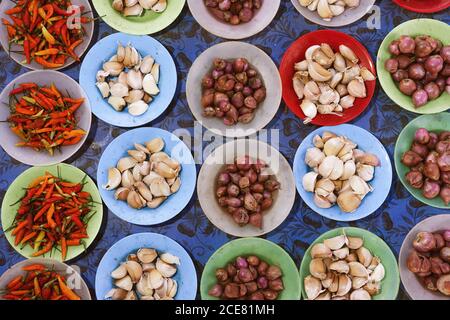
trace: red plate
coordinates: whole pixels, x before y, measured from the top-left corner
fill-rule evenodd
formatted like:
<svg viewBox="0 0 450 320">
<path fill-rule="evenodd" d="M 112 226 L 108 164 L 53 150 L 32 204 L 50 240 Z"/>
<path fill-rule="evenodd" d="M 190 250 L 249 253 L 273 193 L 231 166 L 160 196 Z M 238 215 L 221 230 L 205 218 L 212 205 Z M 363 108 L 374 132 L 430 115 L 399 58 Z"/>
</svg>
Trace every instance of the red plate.
<svg viewBox="0 0 450 320">
<path fill-rule="evenodd" d="M 441 11 L 446 9 L 450 7 L 450 0 L 393 0 L 393 2 L 402 7 L 410 11 L 422 13 L 433 13 Z"/>
<path fill-rule="evenodd" d="M 305 52 L 311 45 L 319 45 L 322 43 L 328 43 L 336 53 L 340 44 L 344 44 L 353 50 L 360 60 L 360 65 L 366 67 L 375 75 L 376 73 L 375 67 L 369 53 L 364 46 L 355 39 L 347 34 L 331 30 L 318 30 L 307 34 L 297 39 L 288 49 L 284 55 L 280 67 L 280 72 L 282 80 L 283 90 L 283 99 L 293 113 L 304 120 L 305 116 L 300 107 L 301 102 L 298 98 L 293 88 L 292 79 L 295 72 L 294 68 L 294 64 L 305 59 Z M 319 114 L 310 122 L 313 124 L 323 126 L 337 125 L 351 121 L 362 113 L 369 104 L 375 91 L 376 81 L 366 81 L 367 97 L 363 99 L 356 99 L 353 107 L 348 109 L 343 112 L 343 116 L 329 115 L 323 115 Z"/>
</svg>

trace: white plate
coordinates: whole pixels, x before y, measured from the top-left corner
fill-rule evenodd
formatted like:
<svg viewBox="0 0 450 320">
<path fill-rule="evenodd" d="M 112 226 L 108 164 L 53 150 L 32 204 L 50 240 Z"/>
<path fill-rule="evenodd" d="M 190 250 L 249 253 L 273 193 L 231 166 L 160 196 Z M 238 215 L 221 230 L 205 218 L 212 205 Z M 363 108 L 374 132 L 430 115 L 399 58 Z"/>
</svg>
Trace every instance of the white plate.
<svg viewBox="0 0 450 320">
<path fill-rule="evenodd" d="M 229 137 L 243 137 L 251 135 L 264 128 L 275 116 L 281 103 L 282 89 L 281 79 L 277 67 L 270 57 L 262 50 L 253 45 L 241 42 L 224 42 L 216 45 L 208 49 L 199 56 L 192 65 L 187 78 L 186 89 L 188 104 L 195 118 L 206 128 L 216 134 Z M 267 91 L 265 100 L 259 104 L 255 112 L 255 117 L 250 123 L 246 124 L 238 123 L 233 126 L 226 126 L 221 119 L 214 117 L 203 117 L 203 107 L 201 106 L 202 88 L 201 83 L 204 76 L 211 71 L 213 62 L 215 58 L 222 58 L 228 60 L 236 59 L 241 57 L 247 59 L 252 67 L 257 70 L 262 79 Z"/>
<path fill-rule="evenodd" d="M 3 121 L 9 117 L 10 111 L 8 107 L 9 96 L 9 92 L 20 83 L 33 82 L 39 85 L 44 85 L 49 86 L 53 82 L 64 96 L 69 92 L 71 98 L 85 98 L 84 102 L 78 109 L 75 114 L 78 121 L 78 127 L 84 130 L 86 133 L 83 137 L 76 145 L 62 146 L 59 152 L 57 149 L 52 157 L 45 149 L 38 152 L 31 148 L 27 147 L 17 147 L 16 143 L 23 141 L 9 129 L 9 122 L 0 122 L 0 145 L 10 156 L 18 161 L 31 166 L 43 166 L 55 164 L 65 161 L 78 151 L 84 143 L 90 131 L 92 115 L 91 114 L 91 109 L 88 98 L 83 90 L 77 82 L 68 76 L 60 72 L 51 70 L 40 70 L 38 71 L 31 71 L 16 78 L 6 86 L 0 95 L 0 120 Z"/>
<path fill-rule="evenodd" d="M 250 237 L 263 235 L 277 228 L 288 216 L 293 206 L 295 199 L 295 182 L 291 167 L 286 159 L 274 148 L 263 142 L 255 140 L 240 139 L 234 140 L 218 147 L 214 151 L 205 161 L 200 171 L 198 179 L 197 191 L 200 204 L 205 214 L 212 223 L 218 228 L 228 234 L 240 237 Z M 274 201 L 272 207 L 263 212 L 263 218 L 262 229 L 249 225 L 242 227 L 235 223 L 231 215 L 226 212 L 222 207 L 220 207 L 216 198 L 216 179 L 219 173 L 223 168 L 224 164 L 230 164 L 234 163 L 235 158 L 244 155 L 248 155 L 254 159 L 260 159 L 266 162 L 270 167 L 280 185 L 280 189 L 274 195 Z"/>
<path fill-rule="evenodd" d="M 417 234 L 422 231 L 431 232 L 441 231 L 450 229 L 450 215 L 445 214 L 430 217 L 420 222 L 412 228 L 405 238 L 401 247 L 399 255 L 399 268 L 401 281 L 409 297 L 414 300 L 450 300 L 450 297 L 447 297 L 440 293 L 431 291 L 425 288 L 419 280 L 419 278 L 407 268 L 407 260 L 410 253 L 414 250 L 412 244 Z"/>
<path fill-rule="evenodd" d="M 90 292 L 85 282 L 82 278 L 78 271 L 72 267 L 66 264 L 52 259 L 44 258 L 34 258 L 32 259 L 24 260 L 18 263 L 6 270 L 0 278 L 0 290 L 4 289 L 10 281 L 20 275 L 24 276 L 27 272 L 22 270 L 23 267 L 35 264 L 41 264 L 47 267 L 51 270 L 55 271 L 66 278 L 68 286 L 83 300 L 91 300 Z M 0 294 L 0 300 L 5 300 L 2 299 Z"/>
<path fill-rule="evenodd" d="M 260 9 L 256 11 L 256 13 L 251 21 L 237 25 L 232 25 L 222 21 L 213 16 L 209 10 L 205 5 L 203 0 L 188 0 L 188 6 L 194 18 L 204 29 L 213 34 L 226 39 L 242 39 L 250 37 L 260 32 L 268 26 L 275 17 L 279 9 L 281 0 L 264 0 Z"/>
<path fill-rule="evenodd" d="M 74 51 L 80 58 L 88 48 L 93 36 L 94 30 L 94 22 L 92 21 L 83 25 L 85 32 L 84 41 L 80 45 L 76 47 Z M 23 66 L 32 70 L 44 70 L 43 66 L 33 61 L 29 64 L 23 63 L 25 57 L 23 54 L 11 52 L 9 55 L 14 61 Z M 84 6 L 84 12 L 87 12 L 82 16 L 92 19 L 94 18 L 92 9 L 88 0 L 72 0 L 72 5 Z M 12 22 L 9 15 L 5 14 L 5 11 L 16 6 L 12 0 L 3 0 L 0 4 L 0 19 L 4 18 L 11 22 Z M 0 23 L 0 42 L 5 52 L 8 52 L 8 43 L 9 41 L 6 26 L 2 23 Z M 73 64 L 76 61 L 70 57 L 62 67 L 51 69 L 54 70 L 59 70 L 67 67 Z M 12 51 L 23 51 L 23 47 L 21 46 L 14 45 L 10 47 Z"/>
<path fill-rule="evenodd" d="M 360 19 L 369 12 L 375 3 L 375 0 L 361 0 L 359 6 L 355 8 L 351 9 L 346 9 L 342 14 L 331 19 L 331 21 L 326 21 L 321 18 L 316 11 L 311 11 L 306 7 L 301 6 L 298 0 L 291 0 L 292 4 L 300 13 L 303 16 L 308 20 L 317 24 L 329 27 L 338 27 L 348 25 L 354 23 Z"/>
</svg>

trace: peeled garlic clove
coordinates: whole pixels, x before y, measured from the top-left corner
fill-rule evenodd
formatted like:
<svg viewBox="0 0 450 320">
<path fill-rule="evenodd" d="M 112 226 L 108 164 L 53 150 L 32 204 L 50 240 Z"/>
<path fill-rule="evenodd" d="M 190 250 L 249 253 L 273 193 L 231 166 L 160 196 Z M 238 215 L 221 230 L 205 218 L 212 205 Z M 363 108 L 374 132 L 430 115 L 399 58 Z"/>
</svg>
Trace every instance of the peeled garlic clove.
<svg viewBox="0 0 450 320">
<path fill-rule="evenodd" d="M 133 283 L 137 283 L 141 277 L 143 272 L 142 269 L 141 265 L 137 262 L 133 261 L 128 261 L 124 263 L 124 265 L 125 267 L 129 276 L 130 276 L 131 280 Z"/>
<path fill-rule="evenodd" d="M 380 166 L 380 161 L 378 157 L 376 155 L 368 153 L 365 153 L 361 151 L 356 149 L 355 151 L 354 149 L 354 156 L 357 163 L 359 163 L 373 166 L 375 167 Z"/>
<path fill-rule="evenodd" d="M 123 98 L 114 96 L 110 96 L 108 100 L 108 103 L 117 111 L 122 111 L 126 105 L 126 101 Z"/>
<path fill-rule="evenodd" d="M 359 6 L 360 2 L 360 0 L 343 0 L 345 4 L 346 5 L 352 8 L 355 7 Z"/>
<path fill-rule="evenodd" d="M 111 168 L 109 169 L 108 170 L 108 182 L 103 187 L 104 189 L 109 191 L 112 190 L 116 189 L 120 184 L 121 182 L 121 175 L 120 171 L 116 168 Z"/>
<path fill-rule="evenodd" d="M 141 100 L 140 100 L 130 104 L 128 107 L 128 111 L 131 115 L 136 116 L 140 116 L 145 113 L 148 109 L 149 108 L 148 104 Z"/>
<path fill-rule="evenodd" d="M 362 289 L 358 289 L 354 291 L 350 294 L 350 300 L 371 300 L 371 296 L 370 295 L 366 290 Z"/>
<path fill-rule="evenodd" d="M 140 172 L 139 172 L 142 176 L 147 177 L 150 173 L 151 166 L 149 162 L 147 161 L 143 161 L 140 167 Z"/>
<path fill-rule="evenodd" d="M 332 12 L 333 16 L 338 16 L 342 14 L 345 10 L 345 7 L 340 5 L 330 5 L 330 11 Z"/>
<path fill-rule="evenodd" d="M 309 4 L 307 8 L 311 11 L 316 11 L 317 9 L 317 5 L 318 7 L 319 0 L 313 0 L 310 5 Z"/>
<path fill-rule="evenodd" d="M 136 5 L 138 2 L 138 0 L 123 0 L 125 1 L 125 5 L 126 7 L 130 7 Z"/>
<path fill-rule="evenodd" d="M 324 244 L 322 243 L 318 243 L 312 246 L 310 254 L 313 259 L 318 258 L 330 258 L 332 257 L 332 253 L 331 249 Z"/>
<path fill-rule="evenodd" d="M 382 262 L 381 261 L 378 257 L 373 257 L 371 262 L 369 266 L 367 267 L 368 269 L 373 271 L 378 264 Z"/>
<path fill-rule="evenodd" d="M 326 273 L 326 269 L 325 264 L 324 264 L 322 259 L 320 258 L 315 258 L 317 259 L 312 259 L 309 266 L 309 270 L 312 276 L 321 280 L 325 280 L 327 277 Z"/>
<path fill-rule="evenodd" d="M 130 16 L 139 16 L 143 13 L 143 9 L 141 5 L 138 4 L 134 4 L 136 5 L 129 7 L 125 7 L 123 11 L 123 14 L 125 17 Z"/>
<path fill-rule="evenodd" d="M 157 289 L 160 288 L 163 284 L 164 283 L 164 279 L 162 275 L 157 269 L 154 269 L 149 272 L 150 287 L 153 289 Z"/>
<path fill-rule="evenodd" d="M 348 276 L 344 274 L 340 274 L 338 278 L 338 282 L 339 284 L 338 289 L 336 293 L 337 296 L 344 296 L 348 293 L 349 293 L 352 287 L 352 281 Z"/>
<path fill-rule="evenodd" d="M 112 96 L 122 98 L 128 95 L 129 90 L 127 86 L 119 82 L 117 83 L 116 83 L 110 88 L 110 92 Z"/>
<path fill-rule="evenodd" d="M 164 253 L 160 255 L 160 259 L 164 262 L 170 264 L 180 265 L 180 261 L 179 257 L 176 256 L 172 254 L 168 253 Z"/>
<path fill-rule="evenodd" d="M 349 94 L 357 98 L 363 98 L 367 97 L 367 93 L 364 81 L 361 77 L 357 77 L 351 81 L 350 82 L 347 87 Z"/>
<path fill-rule="evenodd" d="M 128 71 L 127 76 L 127 82 L 128 86 L 135 90 L 139 90 L 142 89 L 143 77 L 140 71 L 137 71 L 133 69 L 132 69 Z"/>
<path fill-rule="evenodd" d="M 338 155 L 340 151 L 341 151 L 345 144 L 345 141 L 340 137 L 336 137 L 329 139 L 324 145 L 324 152 L 326 156 L 334 156 Z"/>
<path fill-rule="evenodd" d="M 164 12 L 167 6 L 167 1 L 165 0 L 160 0 L 150 9 L 155 12 L 159 13 Z"/>
<path fill-rule="evenodd" d="M 115 285 L 116 286 L 128 292 L 132 290 L 133 288 L 133 283 L 131 277 L 128 275 L 124 277 L 124 278 L 116 280 L 114 283 Z"/>
<path fill-rule="evenodd" d="M 130 157 L 124 157 L 119 160 L 117 164 L 117 169 L 121 172 L 123 172 L 129 169 L 132 169 L 137 163 L 137 162 L 134 158 Z"/>
<path fill-rule="evenodd" d="M 324 245 L 325 245 L 332 250 L 337 250 L 341 248 L 346 244 L 347 240 L 346 236 L 345 235 L 342 235 L 327 239 L 324 240 Z"/>
<path fill-rule="evenodd" d="M 153 200 L 153 196 L 150 190 L 145 183 L 141 182 L 137 182 L 136 184 L 135 182 L 135 187 L 136 187 L 139 193 L 146 201 L 146 202 L 151 201 Z"/>
<path fill-rule="evenodd" d="M 349 248 L 347 247 L 346 247 L 336 250 L 333 251 L 333 255 L 338 259 L 345 259 L 349 254 Z"/>
<path fill-rule="evenodd" d="M 356 250 L 363 246 L 364 240 L 358 237 L 351 237 L 349 236 L 347 237 L 348 241 L 347 245 L 349 249 Z"/>
<path fill-rule="evenodd" d="M 367 278 L 353 277 L 352 280 L 352 287 L 354 290 L 359 289 L 366 285 L 368 281 L 368 279 Z"/>
<path fill-rule="evenodd" d="M 360 177 L 355 175 L 355 176 L 350 177 L 349 180 L 350 185 L 353 191 L 356 195 L 364 196 L 371 191 L 371 190 L 367 183 Z"/>
<path fill-rule="evenodd" d="M 177 176 L 176 172 L 165 163 L 164 162 L 160 162 L 156 164 L 155 167 L 154 171 L 158 174 L 164 178 L 169 179 L 174 178 Z"/>
<path fill-rule="evenodd" d="M 353 253 L 349 253 L 349 255 L 344 259 L 348 262 L 357 262 L 358 259 L 356 253 L 352 252 Z"/>
<path fill-rule="evenodd" d="M 144 9 L 149 10 L 159 1 L 157 0 L 139 0 L 139 3 Z"/>
<path fill-rule="evenodd" d="M 347 180 L 351 177 L 356 173 L 356 165 L 353 160 L 348 160 L 350 161 L 345 162 L 344 167 L 344 171 L 341 177 L 339 178 L 342 180 Z"/>
<path fill-rule="evenodd" d="M 121 187 L 117 189 L 114 195 L 115 199 L 117 200 L 126 201 L 130 190 L 129 188 Z"/>
<path fill-rule="evenodd" d="M 359 262 L 365 266 L 367 268 L 370 264 L 372 261 L 373 256 L 372 255 L 368 249 L 364 247 L 361 247 L 355 251 L 358 257 Z"/>
<path fill-rule="evenodd" d="M 355 277 L 368 278 L 369 274 L 367 270 L 364 266 L 364 265 L 358 262 L 349 262 L 348 264 L 350 268 L 350 275 Z"/>
<path fill-rule="evenodd" d="M 326 197 L 318 195 L 319 194 L 315 193 L 314 196 L 313 200 L 315 204 L 316 205 L 320 208 L 322 208 L 327 209 L 332 207 L 333 205 L 333 203 L 326 198 Z"/>
<path fill-rule="evenodd" d="M 357 175 L 365 181 L 367 182 L 372 180 L 374 176 L 374 167 L 369 165 L 366 165 L 359 163 L 356 168 Z"/>
<path fill-rule="evenodd" d="M 174 265 L 170 264 L 169 264 L 158 258 L 156 264 L 156 269 L 160 272 L 163 277 L 169 278 L 173 276 L 174 276 L 177 271 L 177 269 Z"/>
<path fill-rule="evenodd" d="M 113 77 L 118 76 L 123 71 L 124 67 L 122 63 L 114 61 L 108 61 L 103 64 L 103 70 Z"/>
<path fill-rule="evenodd" d="M 314 45 L 310 47 L 305 51 L 305 58 L 308 63 L 308 64 L 312 62 L 313 58 L 313 56 L 314 52 L 318 49 L 320 49 L 320 45 Z"/>
<path fill-rule="evenodd" d="M 304 175 L 302 181 L 303 188 L 308 192 L 314 192 L 315 188 L 315 185 L 317 180 L 318 174 L 312 171 Z"/>
<path fill-rule="evenodd" d="M 334 183 L 329 179 L 328 178 L 326 179 L 321 179 L 317 182 L 315 186 L 315 190 L 316 194 L 320 196 L 327 197 L 334 191 L 335 187 Z M 334 250 L 331 248 L 330 248 L 330 249 Z"/>
<path fill-rule="evenodd" d="M 158 63 L 154 63 L 151 70 L 151 74 L 153 77 L 157 85 L 159 83 L 160 75 L 160 65 Z"/>
<path fill-rule="evenodd" d="M 348 274 L 350 269 L 349 270 L 349 266 L 347 262 L 343 260 L 339 260 L 332 263 L 330 265 L 329 269 L 336 272 L 344 274 Z"/>
<path fill-rule="evenodd" d="M 140 262 L 144 264 L 149 264 L 151 263 L 157 258 L 158 254 L 155 249 L 149 248 L 142 248 L 137 251 L 137 256 Z"/>
<path fill-rule="evenodd" d="M 344 57 L 352 62 L 352 63 L 357 64 L 359 61 L 358 57 L 355 54 L 350 48 L 342 44 L 342 45 L 339 46 L 339 51 L 342 55 Z"/>
<path fill-rule="evenodd" d="M 178 192 L 179 188 L 180 190 L 181 184 L 181 180 L 178 176 L 173 183 L 174 184 L 170 185 L 170 190 L 172 194 Z"/>
<path fill-rule="evenodd" d="M 122 172 L 122 180 L 121 182 L 123 187 L 127 188 L 131 188 L 135 182 L 134 179 L 132 172 L 133 171 L 128 170 L 124 170 L 126 171 Z"/>
<path fill-rule="evenodd" d="M 170 188 L 165 179 L 160 179 L 156 180 L 155 178 L 150 185 L 150 189 L 152 194 L 156 197 L 166 197 L 170 196 L 171 193 Z"/>
<path fill-rule="evenodd" d="M 136 209 L 141 209 L 144 205 L 144 204 L 141 199 L 141 198 L 137 192 L 135 191 L 130 191 L 127 198 L 127 202 L 130 207 Z"/>
<path fill-rule="evenodd" d="M 146 148 L 152 153 L 156 153 L 162 151 L 164 148 L 164 141 L 160 138 L 156 138 L 146 143 Z"/>
<path fill-rule="evenodd" d="M 372 296 L 376 295 L 380 292 L 381 288 L 381 286 L 380 282 L 375 282 L 371 281 L 367 283 L 363 288 L 365 290 Z"/>
<path fill-rule="evenodd" d="M 150 282 L 148 273 L 147 275 L 145 272 L 139 281 L 136 285 L 136 288 L 138 292 L 141 296 L 149 296 L 153 295 L 154 290 L 150 287 Z"/>
<path fill-rule="evenodd" d="M 304 283 L 305 291 L 309 300 L 313 300 L 317 298 L 321 292 L 322 288 L 321 282 L 317 279 L 310 275 L 309 274 L 306 278 L 305 276 Z"/>
<path fill-rule="evenodd" d="M 121 264 L 120 266 L 113 271 L 111 273 L 111 277 L 116 280 L 124 278 L 127 274 L 127 270 L 124 264 Z"/>
<path fill-rule="evenodd" d="M 145 57 L 144 58 L 140 67 L 140 71 L 145 75 L 151 72 L 153 65 L 155 61 L 153 57 L 149 55 Z"/>
<path fill-rule="evenodd" d="M 340 53 L 336 53 L 335 56 L 334 65 L 333 65 L 335 69 L 339 72 L 344 72 L 346 69 L 346 63 L 345 59 Z"/>
<path fill-rule="evenodd" d="M 110 290 L 105 297 L 105 299 L 111 298 L 112 300 L 116 301 L 125 299 L 128 293 L 126 290 L 119 288 L 114 288 Z"/>
<path fill-rule="evenodd" d="M 155 79 L 152 74 L 146 74 L 143 80 L 143 88 L 145 92 L 153 96 L 158 95 L 160 91 L 158 87 Z"/>
<path fill-rule="evenodd" d="M 351 191 L 348 191 L 342 192 L 342 190 L 337 199 L 337 202 L 341 210 L 344 212 L 352 213 L 353 212 L 361 205 L 361 199 Z"/>
<path fill-rule="evenodd" d="M 370 280 L 374 282 L 380 282 L 384 279 L 385 275 L 385 269 L 383 265 L 384 264 L 379 263 L 370 275 Z"/>
<path fill-rule="evenodd" d="M 160 206 L 167 198 L 168 197 L 159 197 L 155 198 L 151 201 L 147 202 L 147 206 L 152 209 L 154 209 Z"/>
<path fill-rule="evenodd" d="M 97 82 L 96 85 L 99 90 L 101 93 L 103 98 L 105 98 L 109 97 L 110 93 L 110 91 L 108 83 L 104 82 Z"/>
<path fill-rule="evenodd" d="M 144 151 L 136 150 L 129 150 L 127 153 L 138 162 L 142 162 L 147 158 L 146 153 L 142 152 Z"/>
<path fill-rule="evenodd" d="M 328 0 L 319 0 L 317 8 L 317 13 L 318 11 L 319 16 L 325 20 L 328 20 L 332 18 L 333 16 L 333 14 L 328 3 Z"/>
<path fill-rule="evenodd" d="M 165 179 L 158 174 L 153 171 L 150 171 L 148 175 L 146 175 L 143 179 L 143 183 L 144 181 L 149 187 L 154 180 Z"/>
<path fill-rule="evenodd" d="M 124 5 L 123 0 L 114 0 L 112 4 L 113 9 L 119 12 L 122 12 L 124 8 Z"/>
<path fill-rule="evenodd" d="M 299 78 L 295 77 L 293 79 L 293 87 L 296 94 L 299 100 L 303 99 L 304 95 L 304 84 Z"/>
<path fill-rule="evenodd" d="M 173 279 L 169 278 L 170 279 L 167 279 L 168 284 L 167 293 L 167 297 L 170 298 L 174 298 L 176 295 L 178 287 L 177 281 Z"/>
<path fill-rule="evenodd" d="M 324 178 L 330 178 L 330 175 L 336 171 L 336 167 L 341 165 L 339 164 L 342 163 L 342 171 L 341 175 L 343 172 L 343 163 L 340 159 L 335 156 L 331 155 L 333 156 L 328 156 L 324 158 L 324 160 L 320 163 L 319 168 L 319 174 Z M 331 179 L 333 180 L 337 180 L 337 178 L 335 179 Z M 334 173 L 337 174 L 338 172 Z"/>
</svg>

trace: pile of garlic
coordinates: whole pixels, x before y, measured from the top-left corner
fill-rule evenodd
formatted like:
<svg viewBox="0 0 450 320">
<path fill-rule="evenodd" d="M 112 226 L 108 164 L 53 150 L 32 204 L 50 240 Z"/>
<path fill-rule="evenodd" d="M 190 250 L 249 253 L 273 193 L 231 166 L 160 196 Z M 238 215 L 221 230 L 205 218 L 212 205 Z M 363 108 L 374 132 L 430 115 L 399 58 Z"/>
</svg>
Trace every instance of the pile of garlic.
<svg viewBox="0 0 450 320">
<path fill-rule="evenodd" d="M 181 180 L 179 176 L 181 170 L 181 166 L 179 162 L 173 159 L 163 151 L 164 147 L 164 142 L 161 138 L 156 138 L 143 145 L 135 143 L 135 149 L 128 151 L 129 157 L 125 157 L 120 159 L 115 167 L 108 169 L 108 183 L 102 187 L 109 191 L 116 190 L 114 195 L 116 200 L 126 201 L 129 206 L 134 209 L 141 209 L 146 206 L 153 209 L 158 207 L 171 195 L 177 192 L 181 186 Z"/>
<path fill-rule="evenodd" d="M 309 123 L 319 114 L 332 114 L 341 116 L 344 110 L 353 107 L 356 98 L 363 98 L 367 97 L 367 93 L 365 81 L 373 81 L 377 78 L 366 68 L 359 65 L 359 59 L 351 49 L 344 45 L 339 45 L 339 52 L 335 53 L 329 44 L 323 43 L 320 45 L 314 45 L 308 48 L 305 53 L 305 60 L 296 63 L 294 67 L 296 71 L 293 77 L 293 87 L 298 98 L 303 101 L 300 106 L 306 117 L 304 121 L 305 124 Z"/>
<path fill-rule="evenodd" d="M 310 253 L 312 259 L 309 266 L 310 275 L 304 277 L 304 286 L 308 300 L 371 300 L 372 296 L 379 294 L 381 290 L 381 282 L 385 276 L 385 269 L 379 258 L 373 255 L 368 249 L 364 247 L 364 240 L 357 237 L 348 237 L 346 234 L 327 239 L 322 243 L 315 244 L 311 249 Z"/>
<path fill-rule="evenodd" d="M 167 7 L 167 0 L 113 0 L 112 6 L 116 11 L 120 12 L 125 16 L 139 16 L 143 14 L 144 10 L 150 10 L 157 13 L 161 13 L 165 11 Z"/>
<path fill-rule="evenodd" d="M 100 91 L 103 98 L 108 99 L 108 103 L 117 111 L 122 111 L 127 107 L 128 112 L 134 116 L 139 116 L 143 114 L 147 111 L 154 96 L 158 95 L 160 91 L 158 86 L 160 75 L 160 66 L 153 57 L 149 55 L 143 58 L 135 48 L 129 44 L 126 48 L 119 44 L 116 54 L 108 61 L 103 64 L 103 69 L 98 71 L 96 77 L 97 82 L 96 85 Z"/>
<path fill-rule="evenodd" d="M 301 6 L 306 7 L 311 11 L 316 11 L 321 18 L 326 21 L 331 21 L 332 18 L 340 15 L 348 8 L 352 9 L 358 7 L 360 3 L 360 0 L 298 0 Z"/>
<path fill-rule="evenodd" d="M 135 253 L 128 255 L 127 261 L 123 263 L 111 273 L 116 288 L 111 289 L 108 293 L 105 298 L 115 300 L 173 300 L 176 295 L 178 288 L 177 281 L 171 278 L 177 273 L 177 267 L 180 263 L 180 259 L 169 253 L 158 254 L 156 250 L 152 248 L 141 248 Z"/>
<path fill-rule="evenodd" d="M 375 172 L 375 167 L 381 165 L 377 156 L 357 149 L 357 144 L 343 136 L 338 136 L 333 133 L 328 132 L 324 132 L 322 136 L 316 135 L 313 140 L 315 147 L 307 149 L 305 157 L 305 163 L 313 170 L 303 176 L 302 183 L 304 190 L 308 192 L 314 192 L 314 203 L 321 208 L 329 208 L 337 203 L 342 211 L 350 213 L 355 211 L 361 204 L 363 199 L 368 193 L 374 191 L 368 182 L 373 179 Z"/>
</svg>

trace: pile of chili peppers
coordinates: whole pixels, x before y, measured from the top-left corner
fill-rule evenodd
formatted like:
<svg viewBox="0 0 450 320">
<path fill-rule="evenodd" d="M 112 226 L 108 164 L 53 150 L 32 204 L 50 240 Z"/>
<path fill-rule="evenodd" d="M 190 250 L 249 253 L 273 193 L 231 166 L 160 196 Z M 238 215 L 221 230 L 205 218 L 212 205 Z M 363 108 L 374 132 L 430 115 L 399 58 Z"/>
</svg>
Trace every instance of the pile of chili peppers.
<svg viewBox="0 0 450 320">
<path fill-rule="evenodd" d="M 88 238 L 87 229 L 88 222 L 96 212 L 92 210 L 94 202 L 89 192 L 83 191 L 84 180 L 78 183 L 68 182 L 47 172 L 42 176 L 38 177 L 27 187 L 25 195 L 20 200 L 20 206 L 17 211 L 15 219 L 12 225 L 8 230 L 15 239 L 15 245 L 24 247 L 28 245 L 34 249 L 33 258 L 49 253 L 51 255 L 54 248 L 61 251 L 62 262 L 66 259 L 68 248 L 72 246 L 84 245 L 83 239 Z"/>
<path fill-rule="evenodd" d="M 80 98 L 76 99 L 64 96 L 60 93 L 53 83 L 50 87 L 39 86 L 35 83 L 23 83 L 10 92 L 10 107 L 11 113 L 8 119 L 12 131 L 24 141 L 19 143 L 16 146 L 27 147 L 31 147 L 39 151 L 45 148 L 52 156 L 55 149 L 64 146 L 77 144 L 87 132 L 77 128 L 77 121 L 75 115 L 75 111 L 84 103 L 84 98 Z"/>
<path fill-rule="evenodd" d="M 68 10 L 72 3 L 67 0 L 18 0 L 15 7 L 10 9 L 5 12 L 12 20 L 2 19 L 2 23 L 6 26 L 9 38 L 9 43 L 18 45 L 23 47 L 23 52 L 27 64 L 29 64 L 34 60 L 45 68 L 58 68 L 64 65 L 68 57 L 71 57 L 79 62 L 79 58 L 73 50 L 82 43 L 85 32 L 81 24 L 91 21 L 86 17 L 79 17 L 80 27 L 71 29 L 67 26 L 72 24 L 67 22 L 78 11 L 72 10 Z M 80 7 L 80 11 L 83 12 L 84 8 Z"/>
<path fill-rule="evenodd" d="M 33 264 L 21 268 L 27 273 L 24 275 L 19 275 L 10 281 L 4 291 L 3 298 L 7 300 L 80 300 L 80 297 L 70 288 L 68 286 L 63 276 L 41 264 Z"/>
</svg>

